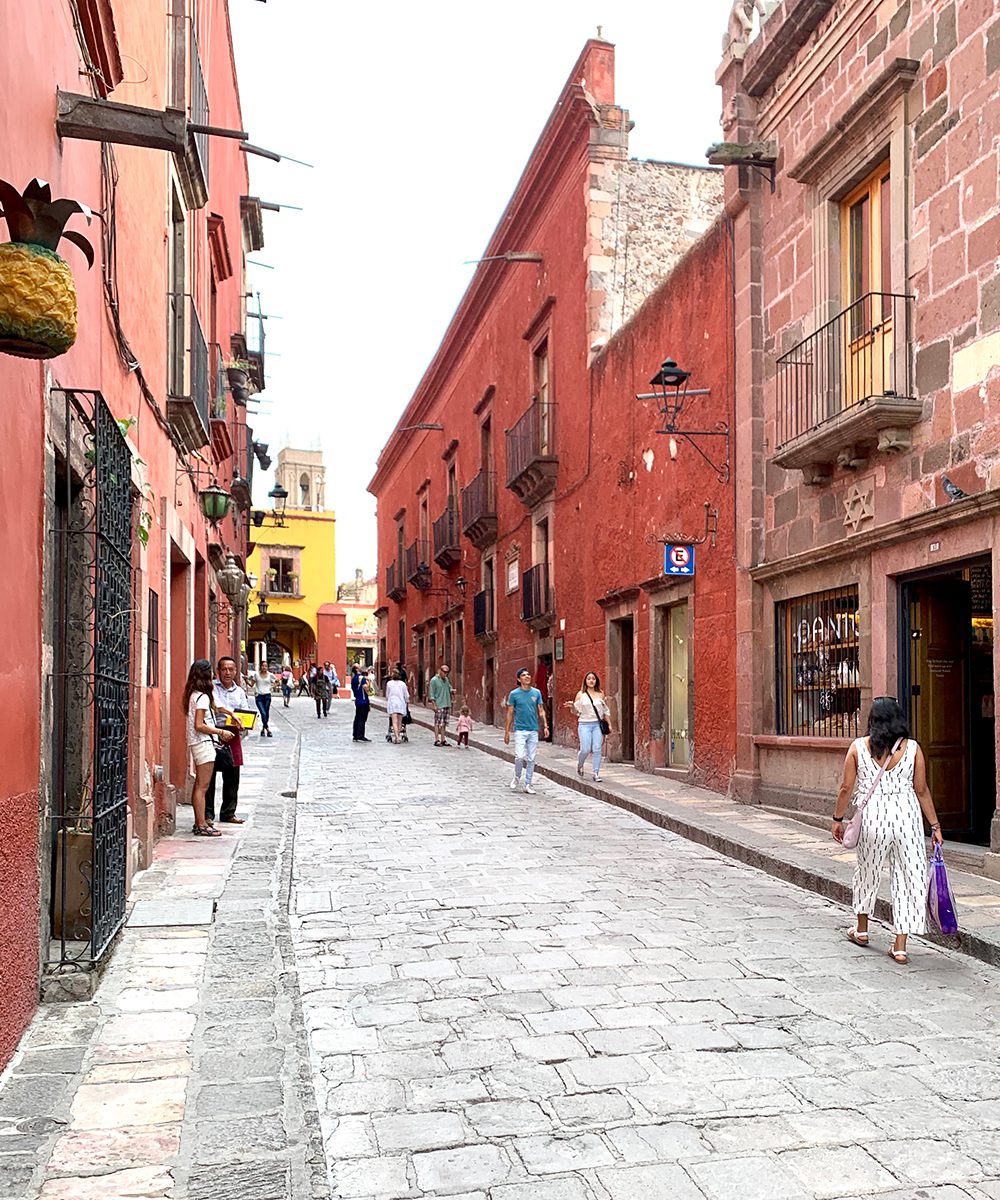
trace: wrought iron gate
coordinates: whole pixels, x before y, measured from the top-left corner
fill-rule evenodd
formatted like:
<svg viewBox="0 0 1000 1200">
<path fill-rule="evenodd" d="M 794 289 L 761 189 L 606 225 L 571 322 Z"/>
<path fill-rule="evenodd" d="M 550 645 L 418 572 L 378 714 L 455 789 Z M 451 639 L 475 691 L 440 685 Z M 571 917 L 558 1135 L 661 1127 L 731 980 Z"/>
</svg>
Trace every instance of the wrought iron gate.
<svg viewBox="0 0 1000 1200">
<path fill-rule="evenodd" d="M 121 429 L 99 393 L 65 389 L 63 411 L 64 456 L 57 481 L 54 566 L 58 586 L 52 703 L 56 736 L 52 795 L 55 847 L 53 881 L 54 935 L 59 939 L 61 961 L 100 958 L 121 926 L 125 916 L 128 794 L 128 744 L 131 677 L 133 498 L 130 451 Z"/>
</svg>

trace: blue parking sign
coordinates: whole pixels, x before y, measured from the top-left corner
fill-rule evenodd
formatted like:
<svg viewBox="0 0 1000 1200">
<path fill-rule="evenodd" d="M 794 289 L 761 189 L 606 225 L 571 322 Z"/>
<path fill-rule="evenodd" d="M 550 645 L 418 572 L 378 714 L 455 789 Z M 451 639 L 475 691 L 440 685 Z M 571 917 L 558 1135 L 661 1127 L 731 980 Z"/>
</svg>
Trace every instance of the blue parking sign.
<svg viewBox="0 0 1000 1200">
<path fill-rule="evenodd" d="M 664 574 L 678 576 L 693 576 L 695 572 L 695 556 L 694 545 L 673 545 L 667 544 L 665 548 L 664 565 Z"/>
</svg>

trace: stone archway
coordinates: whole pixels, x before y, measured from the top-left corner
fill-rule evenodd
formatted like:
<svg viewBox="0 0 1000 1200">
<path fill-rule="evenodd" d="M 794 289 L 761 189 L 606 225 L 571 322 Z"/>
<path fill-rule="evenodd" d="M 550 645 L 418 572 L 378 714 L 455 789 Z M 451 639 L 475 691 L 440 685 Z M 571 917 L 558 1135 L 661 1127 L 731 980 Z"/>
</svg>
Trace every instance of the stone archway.
<svg viewBox="0 0 1000 1200">
<path fill-rule="evenodd" d="M 279 664 L 286 652 L 292 664 L 314 661 L 316 654 L 316 634 L 308 623 L 296 617 L 285 614 L 269 614 L 265 616 L 256 616 L 251 619 L 247 637 L 247 661 L 252 666 L 258 659 L 258 645 L 267 648 L 268 661 L 273 666 Z"/>
</svg>

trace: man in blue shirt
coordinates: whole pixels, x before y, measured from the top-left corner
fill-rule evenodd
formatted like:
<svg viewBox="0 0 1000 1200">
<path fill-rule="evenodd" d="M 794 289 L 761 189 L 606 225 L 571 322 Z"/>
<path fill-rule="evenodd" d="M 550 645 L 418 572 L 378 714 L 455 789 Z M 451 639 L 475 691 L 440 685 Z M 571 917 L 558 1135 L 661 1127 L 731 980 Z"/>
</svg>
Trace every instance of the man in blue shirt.
<svg viewBox="0 0 1000 1200">
<path fill-rule="evenodd" d="M 507 697 L 504 738 L 505 745 L 509 745 L 512 727 L 514 734 L 514 774 L 508 787 L 515 792 L 520 784 L 522 765 L 525 765 L 525 793 L 532 795 L 537 794 L 531 785 L 538 742 L 540 723 L 544 738 L 548 736 L 548 721 L 540 691 L 531 685 L 532 674 L 528 668 L 522 668 L 517 674 L 518 685 Z"/>
</svg>

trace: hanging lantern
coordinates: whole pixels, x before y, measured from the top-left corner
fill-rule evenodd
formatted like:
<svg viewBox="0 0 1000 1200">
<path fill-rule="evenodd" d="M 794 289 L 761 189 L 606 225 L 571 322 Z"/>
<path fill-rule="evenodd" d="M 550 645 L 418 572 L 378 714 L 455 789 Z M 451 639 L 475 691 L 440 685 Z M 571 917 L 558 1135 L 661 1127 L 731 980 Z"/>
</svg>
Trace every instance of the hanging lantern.
<svg viewBox="0 0 1000 1200">
<path fill-rule="evenodd" d="M 89 241 L 79 232 L 63 230 L 70 216 L 80 213 L 90 224 L 92 213 L 85 205 L 71 199 L 52 200 L 50 184 L 34 178 L 21 193 L 9 183 L 0 179 L 0 213 L 6 220 L 11 241 L 0 244 L 0 351 L 19 357 L 48 359 L 65 353 L 75 342 L 77 331 L 77 297 L 71 269 L 55 250 L 63 239 L 74 243 L 83 253 L 92 268 L 95 254 Z"/>
<path fill-rule="evenodd" d="M 250 586 L 248 582 L 244 582 L 241 586 L 234 607 L 241 612 L 246 610 L 250 592 Z"/>
<path fill-rule="evenodd" d="M 201 509 L 206 518 L 214 525 L 218 524 L 228 513 L 232 504 L 232 496 L 217 484 L 213 484 L 199 492 L 199 501 Z"/>
<path fill-rule="evenodd" d="M 236 561 L 235 557 L 230 553 L 224 566 L 217 573 L 217 579 L 219 586 L 230 601 L 235 604 L 240 594 L 240 590 L 245 582 L 245 577 L 244 573 Z"/>
</svg>

